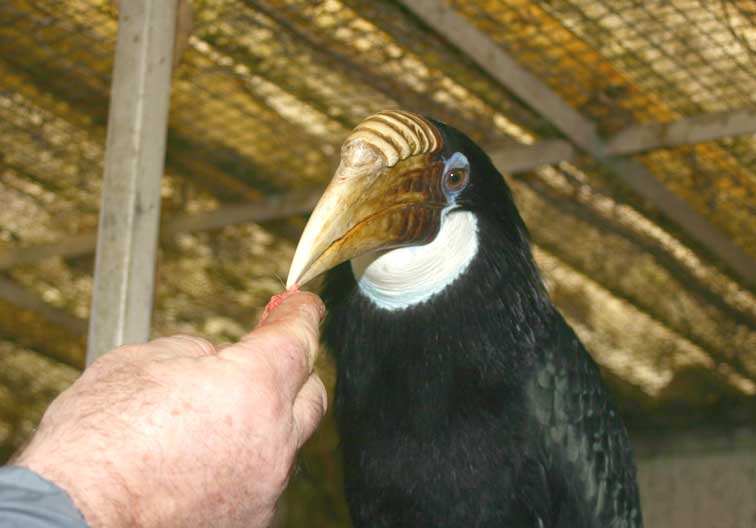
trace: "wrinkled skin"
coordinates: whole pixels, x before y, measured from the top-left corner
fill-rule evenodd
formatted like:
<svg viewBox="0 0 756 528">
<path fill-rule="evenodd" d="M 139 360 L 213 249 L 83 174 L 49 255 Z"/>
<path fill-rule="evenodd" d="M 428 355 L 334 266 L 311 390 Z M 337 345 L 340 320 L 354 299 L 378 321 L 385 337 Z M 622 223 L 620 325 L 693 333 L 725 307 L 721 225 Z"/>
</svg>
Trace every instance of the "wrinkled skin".
<svg viewBox="0 0 756 528">
<path fill-rule="evenodd" d="M 100 358 L 48 408 L 33 439 L 13 463 L 30 468 L 66 490 L 91 526 L 266 527 L 273 517 L 276 501 L 285 488 L 298 449 L 310 437 L 326 410 L 327 398 L 322 382 L 312 370 L 318 348 L 319 324 L 324 312 L 322 302 L 312 294 L 298 293 L 288 296 L 255 330 L 236 343 L 218 349 L 203 339 L 186 336 L 162 338 L 143 345 L 124 346 Z"/>
</svg>

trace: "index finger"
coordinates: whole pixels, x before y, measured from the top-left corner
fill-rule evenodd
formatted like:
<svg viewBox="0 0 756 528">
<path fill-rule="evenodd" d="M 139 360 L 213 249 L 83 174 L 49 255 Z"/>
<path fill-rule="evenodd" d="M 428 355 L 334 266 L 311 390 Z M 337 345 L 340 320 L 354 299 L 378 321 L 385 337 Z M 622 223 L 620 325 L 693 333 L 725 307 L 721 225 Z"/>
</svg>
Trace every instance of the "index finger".
<svg viewBox="0 0 756 528">
<path fill-rule="evenodd" d="M 289 295 L 275 308 L 269 313 L 266 319 L 254 330 L 241 339 L 241 341 L 221 351 L 219 355 L 243 362 L 264 361 L 274 368 L 288 394 L 294 398 L 312 371 L 318 351 L 319 337 L 319 325 L 325 311 L 322 301 L 314 294 L 297 292 Z"/>
</svg>

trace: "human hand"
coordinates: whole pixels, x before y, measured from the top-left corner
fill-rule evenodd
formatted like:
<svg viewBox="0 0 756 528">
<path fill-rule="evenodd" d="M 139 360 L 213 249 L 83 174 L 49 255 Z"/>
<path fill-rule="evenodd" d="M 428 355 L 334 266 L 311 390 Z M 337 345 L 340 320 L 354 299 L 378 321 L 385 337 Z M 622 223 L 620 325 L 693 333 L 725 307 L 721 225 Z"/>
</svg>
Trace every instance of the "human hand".
<svg viewBox="0 0 756 528">
<path fill-rule="evenodd" d="M 163 338 L 141 345 L 124 346 L 103 356 L 89 367 L 77 381 L 51 404 L 30 443 L 14 463 L 27 467 L 66 489 L 92 527 L 152 526 L 226 526 L 263 527 L 271 521 L 277 499 L 284 490 L 298 450 L 315 430 L 327 407 L 327 394 L 313 367 L 318 348 L 319 324 L 325 309 L 316 295 L 294 292 L 272 311 L 258 327 L 239 342 L 219 350 L 203 339 L 185 336 Z"/>
</svg>

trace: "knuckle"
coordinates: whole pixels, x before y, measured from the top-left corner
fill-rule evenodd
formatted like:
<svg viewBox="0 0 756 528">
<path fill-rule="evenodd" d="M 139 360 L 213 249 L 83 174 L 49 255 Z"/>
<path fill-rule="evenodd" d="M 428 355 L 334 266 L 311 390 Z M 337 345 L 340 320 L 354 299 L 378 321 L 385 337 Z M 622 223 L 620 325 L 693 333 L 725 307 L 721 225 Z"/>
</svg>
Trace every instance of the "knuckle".
<svg viewBox="0 0 756 528">
<path fill-rule="evenodd" d="M 190 351 L 198 355 L 212 355 L 215 351 L 215 347 L 211 342 L 206 339 L 201 337 L 183 334 L 181 334 L 168 338 L 162 338 L 174 343 L 179 343 L 190 349 Z"/>
<path fill-rule="evenodd" d="M 86 377 L 88 379 L 106 376 L 132 362 L 138 357 L 143 345 L 133 344 L 123 345 L 101 356 L 85 369 L 82 377 Z"/>
<path fill-rule="evenodd" d="M 307 405 L 307 419 L 309 424 L 315 425 L 320 421 L 324 413 L 324 409 L 321 398 L 313 398 Z"/>
</svg>

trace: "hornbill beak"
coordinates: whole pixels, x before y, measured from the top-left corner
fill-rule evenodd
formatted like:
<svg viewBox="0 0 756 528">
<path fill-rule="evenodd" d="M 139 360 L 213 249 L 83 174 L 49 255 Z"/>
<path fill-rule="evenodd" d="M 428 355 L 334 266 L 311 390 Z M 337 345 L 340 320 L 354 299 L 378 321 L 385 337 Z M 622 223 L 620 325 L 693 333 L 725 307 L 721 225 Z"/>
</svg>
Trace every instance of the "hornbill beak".
<svg viewBox="0 0 756 528">
<path fill-rule="evenodd" d="M 287 288 L 305 283 L 343 262 L 372 251 L 429 243 L 434 239 L 440 227 L 442 210 L 448 204 L 438 179 L 444 164 L 433 159 L 442 143 L 440 134 L 434 125 L 420 116 L 404 112 L 388 111 L 373 115 L 357 126 L 342 146 L 340 163 L 330 183 L 312 213 L 299 242 L 288 276 Z"/>
</svg>

